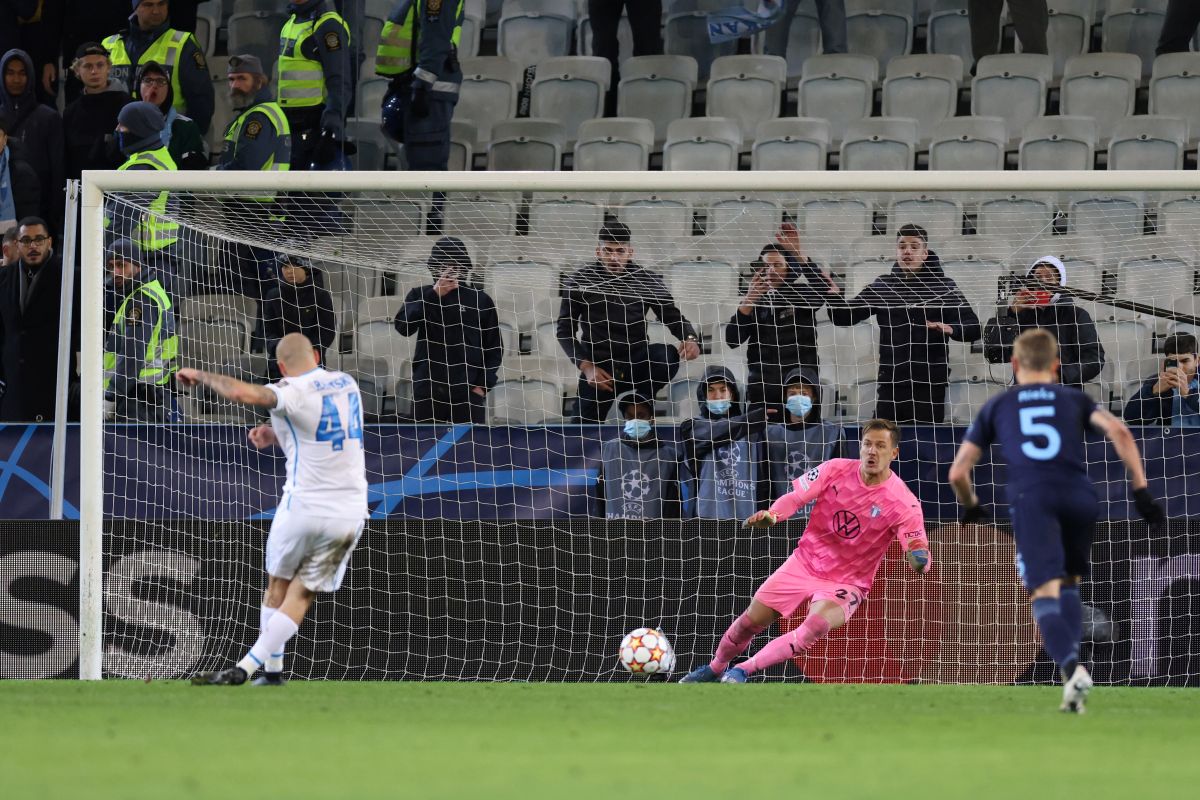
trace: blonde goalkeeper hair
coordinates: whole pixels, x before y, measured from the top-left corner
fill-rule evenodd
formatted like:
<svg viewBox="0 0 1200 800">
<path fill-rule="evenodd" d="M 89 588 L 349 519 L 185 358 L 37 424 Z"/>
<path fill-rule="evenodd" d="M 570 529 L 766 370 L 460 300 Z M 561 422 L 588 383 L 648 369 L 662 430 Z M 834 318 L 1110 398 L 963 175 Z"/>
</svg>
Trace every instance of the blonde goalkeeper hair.
<svg viewBox="0 0 1200 800">
<path fill-rule="evenodd" d="M 317 361 L 311 341 L 304 335 L 300 333 L 291 333 L 283 337 L 279 342 L 276 349 L 276 358 L 286 370 L 288 374 L 295 375 L 301 374 L 317 366 Z"/>
<path fill-rule="evenodd" d="M 1032 372 L 1047 372 L 1051 371 L 1058 356 L 1058 343 L 1054 335 L 1047 330 L 1038 328 L 1026 331 L 1016 338 L 1014 345 L 1014 356 L 1020 368 Z"/>
</svg>

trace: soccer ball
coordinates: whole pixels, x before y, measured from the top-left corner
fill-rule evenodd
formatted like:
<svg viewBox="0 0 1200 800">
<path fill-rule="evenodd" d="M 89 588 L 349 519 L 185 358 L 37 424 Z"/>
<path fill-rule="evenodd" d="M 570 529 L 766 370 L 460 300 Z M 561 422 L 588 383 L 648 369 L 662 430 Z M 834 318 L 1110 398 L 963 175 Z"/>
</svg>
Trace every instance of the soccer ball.
<svg viewBox="0 0 1200 800">
<path fill-rule="evenodd" d="M 639 675 L 647 675 L 672 672 L 676 658 L 673 649 L 664 633 L 654 628 L 638 628 L 625 636 L 621 643 L 619 653 L 620 664 L 625 671 Z"/>
</svg>

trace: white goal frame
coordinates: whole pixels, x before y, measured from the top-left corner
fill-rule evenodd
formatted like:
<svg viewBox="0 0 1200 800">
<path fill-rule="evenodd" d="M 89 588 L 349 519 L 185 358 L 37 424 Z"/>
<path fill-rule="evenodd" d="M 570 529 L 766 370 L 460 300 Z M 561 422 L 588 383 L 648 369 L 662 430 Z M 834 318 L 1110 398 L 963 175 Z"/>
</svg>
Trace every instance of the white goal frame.
<svg viewBox="0 0 1200 800">
<path fill-rule="evenodd" d="M 81 352 L 79 679 L 101 679 L 103 655 L 103 579 L 102 572 L 104 433 L 102 380 L 104 247 L 104 192 L 164 191 L 246 192 L 269 190 L 324 192 L 386 191 L 391 192 L 647 192 L 777 193 L 798 192 L 874 193 L 879 192 L 1089 192 L 1102 196 L 1124 192 L 1157 191 L 1200 193 L 1200 172 L 1179 170 L 1150 172 L 1040 171 L 739 172 L 636 172 L 234 172 L 84 171 L 82 187 Z"/>
</svg>

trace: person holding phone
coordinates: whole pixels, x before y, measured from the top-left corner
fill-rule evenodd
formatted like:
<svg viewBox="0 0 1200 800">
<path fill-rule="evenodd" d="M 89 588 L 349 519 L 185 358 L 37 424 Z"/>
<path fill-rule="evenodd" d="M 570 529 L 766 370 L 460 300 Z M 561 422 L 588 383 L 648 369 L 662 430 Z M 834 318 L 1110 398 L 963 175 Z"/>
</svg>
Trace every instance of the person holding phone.
<svg viewBox="0 0 1200 800">
<path fill-rule="evenodd" d="M 1190 333 L 1178 333 L 1167 337 L 1161 350 L 1164 356 L 1162 369 L 1159 373 L 1146 379 L 1137 393 L 1131 397 L 1124 408 L 1123 415 L 1127 424 L 1178 427 L 1200 427 L 1200 381 L 1197 376 L 1197 337 Z"/>
</svg>

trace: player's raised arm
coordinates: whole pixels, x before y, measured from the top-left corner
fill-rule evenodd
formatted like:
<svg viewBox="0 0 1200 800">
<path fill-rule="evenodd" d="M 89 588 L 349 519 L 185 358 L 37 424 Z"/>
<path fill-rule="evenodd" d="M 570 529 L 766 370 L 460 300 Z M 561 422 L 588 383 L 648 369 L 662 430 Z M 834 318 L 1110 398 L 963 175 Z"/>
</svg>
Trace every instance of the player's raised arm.
<svg viewBox="0 0 1200 800">
<path fill-rule="evenodd" d="M 192 368 L 182 368 L 176 372 L 176 379 L 182 387 L 192 387 L 198 385 L 205 385 L 224 398 L 243 405 L 264 408 L 274 408 L 278 401 L 276 394 L 265 386 L 248 383 L 229 376 Z"/>
<path fill-rule="evenodd" d="M 789 518 L 819 495 L 825 484 L 825 476 L 821 471 L 827 469 L 824 464 L 812 469 L 793 481 L 793 489 L 775 500 L 769 509 L 756 512 L 744 521 L 744 527 L 768 527 Z"/>
<path fill-rule="evenodd" d="M 960 446 L 949 472 L 949 481 L 958 499 L 964 510 L 960 520 L 961 524 L 969 524 L 982 520 L 986 514 L 986 509 L 981 505 L 972 485 L 972 472 L 982 456 L 983 449 L 972 441 L 964 441 Z"/>
<path fill-rule="evenodd" d="M 1135 504 L 1139 514 L 1148 522 L 1155 525 L 1165 522 L 1165 514 L 1162 508 L 1150 493 L 1140 453 L 1132 433 L 1125 423 L 1106 410 L 1097 407 L 1092 413 L 1089 419 L 1092 426 L 1103 433 L 1109 440 L 1126 467 Z"/>
</svg>

